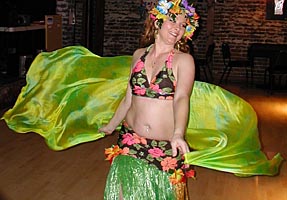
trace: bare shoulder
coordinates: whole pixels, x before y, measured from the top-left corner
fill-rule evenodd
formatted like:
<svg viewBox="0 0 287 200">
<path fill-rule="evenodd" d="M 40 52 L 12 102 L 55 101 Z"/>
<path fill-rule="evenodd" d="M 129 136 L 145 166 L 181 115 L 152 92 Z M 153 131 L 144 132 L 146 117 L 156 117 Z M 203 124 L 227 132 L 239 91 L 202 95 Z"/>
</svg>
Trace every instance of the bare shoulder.
<svg viewBox="0 0 287 200">
<path fill-rule="evenodd" d="M 192 70 L 195 67 L 194 60 L 193 56 L 188 53 L 184 53 L 179 51 L 176 51 L 174 59 L 174 64 L 176 67 L 177 68 L 184 69 L 188 68 Z"/>
<path fill-rule="evenodd" d="M 184 96 L 188 95 L 189 96 L 192 90 L 193 82 L 194 84 L 195 70 L 195 66 L 193 57 L 190 54 L 177 51 L 174 57 L 174 62 L 173 60 L 175 70 L 174 72 L 176 76 L 177 80 L 177 87 L 176 96 L 178 97 L 183 95 Z"/>
<path fill-rule="evenodd" d="M 137 49 L 135 52 L 134 50 L 133 56 L 133 60 L 134 62 L 140 58 L 140 56 L 142 56 L 146 49 L 147 48 L 141 48 Z"/>
<path fill-rule="evenodd" d="M 176 53 L 176 58 L 177 62 L 183 63 L 187 63 L 192 64 L 194 63 L 194 59 L 192 55 L 191 54 L 178 51 Z"/>
<path fill-rule="evenodd" d="M 135 50 L 132 56 L 131 70 L 133 68 L 136 63 L 140 58 L 143 54 L 145 50 L 145 48 L 140 48 L 136 50 Z"/>
</svg>

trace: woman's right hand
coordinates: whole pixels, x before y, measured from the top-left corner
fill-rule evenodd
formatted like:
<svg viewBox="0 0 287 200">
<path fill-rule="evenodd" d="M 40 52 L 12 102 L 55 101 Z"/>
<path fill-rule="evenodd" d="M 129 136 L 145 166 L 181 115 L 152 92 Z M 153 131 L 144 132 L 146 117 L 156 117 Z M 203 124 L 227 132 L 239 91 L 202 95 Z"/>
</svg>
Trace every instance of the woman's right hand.
<svg viewBox="0 0 287 200">
<path fill-rule="evenodd" d="M 98 129 L 98 132 L 100 133 L 102 133 L 100 132 L 105 133 L 105 135 L 111 135 L 113 132 L 115 130 L 110 128 L 106 125 Z"/>
</svg>

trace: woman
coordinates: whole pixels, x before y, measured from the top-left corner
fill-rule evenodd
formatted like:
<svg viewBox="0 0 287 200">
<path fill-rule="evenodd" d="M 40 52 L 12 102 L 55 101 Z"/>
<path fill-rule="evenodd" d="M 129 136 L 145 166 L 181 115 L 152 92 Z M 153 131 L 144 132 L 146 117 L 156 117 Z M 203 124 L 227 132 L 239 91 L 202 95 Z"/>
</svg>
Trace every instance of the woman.
<svg viewBox="0 0 287 200">
<path fill-rule="evenodd" d="M 188 119 L 190 97 L 194 81 L 195 69 L 193 57 L 189 54 L 181 51 L 188 51 L 186 40 L 191 38 L 197 24 L 197 18 L 193 8 L 184 1 L 159 1 L 158 5 L 150 11 L 151 15 L 146 21 L 145 32 L 141 41 L 142 45 L 149 47 L 139 49 L 134 52 L 129 83 L 127 87 L 126 95 L 120 104 L 113 117 L 107 125 L 98 130 L 107 134 L 112 134 L 116 127 L 123 121 L 119 136 L 118 144 L 106 150 L 107 159 L 113 162 L 108 179 L 105 194 L 105 199 L 118 199 L 118 195 L 126 199 L 162 199 L 187 198 L 186 185 L 186 172 L 192 173 L 184 163 L 183 155 L 189 151 L 189 147 L 185 141 L 184 136 Z M 154 174 L 156 169 L 162 175 Z M 147 169 L 140 169 L 143 165 Z M 145 182 L 141 177 L 146 178 Z"/>
</svg>

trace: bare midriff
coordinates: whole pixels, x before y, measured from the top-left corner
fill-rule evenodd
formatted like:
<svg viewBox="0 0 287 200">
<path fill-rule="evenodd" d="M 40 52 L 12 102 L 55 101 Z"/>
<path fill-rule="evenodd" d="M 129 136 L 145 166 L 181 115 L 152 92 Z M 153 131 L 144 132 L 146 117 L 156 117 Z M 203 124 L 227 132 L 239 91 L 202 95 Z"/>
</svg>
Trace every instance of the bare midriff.
<svg viewBox="0 0 287 200">
<path fill-rule="evenodd" d="M 129 126 L 131 128 L 140 136 L 152 139 L 161 140 L 170 140 L 173 134 L 174 127 L 173 108 L 173 100 L 159 100 L 161 99 L 142 97 L 132 95 L 132 104 L 126 116 L 125 120 Z"/>
</svg>

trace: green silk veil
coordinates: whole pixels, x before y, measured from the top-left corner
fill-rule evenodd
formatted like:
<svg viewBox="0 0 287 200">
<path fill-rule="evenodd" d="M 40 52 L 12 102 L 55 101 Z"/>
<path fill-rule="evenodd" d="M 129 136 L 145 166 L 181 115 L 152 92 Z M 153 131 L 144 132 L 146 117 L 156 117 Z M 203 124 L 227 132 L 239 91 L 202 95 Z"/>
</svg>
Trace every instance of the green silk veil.
<svg viewBox="0 0 287 200">
<path fill-rule="evenodd" d="M 103 138 L 104 134 L 98 132 L 98 128 L 110 120 L 118 105 L 125 94 L 132 56 L 98 57 L 82 46 L 71 46 L 51 52 L 44 52 L 39 54 L 32 63 L 26 77 L 27 83 L 22 89 L 14 106 L 4 114 L 2 118 L 13 131 L 21 133 L 35 132 L 43 137 L 50 148 L 57 151 L 66 149 L 78 144 Z M 257 125 L 257 117 L 255 112 L 249 104 L 239 97 L 215 85 L 196 81 L 190 101 L 190 110 L 189 121 L 186 136 L 187 141 L 193 151 L 185 155 L 187 163 L 212 169 L 233 173 L 239 176 L 264 175 L 276 175 L 280 164 L 283 159 L 278 153 L 272 160 L 268 160 L 261 150 Z"/>
</svg>

